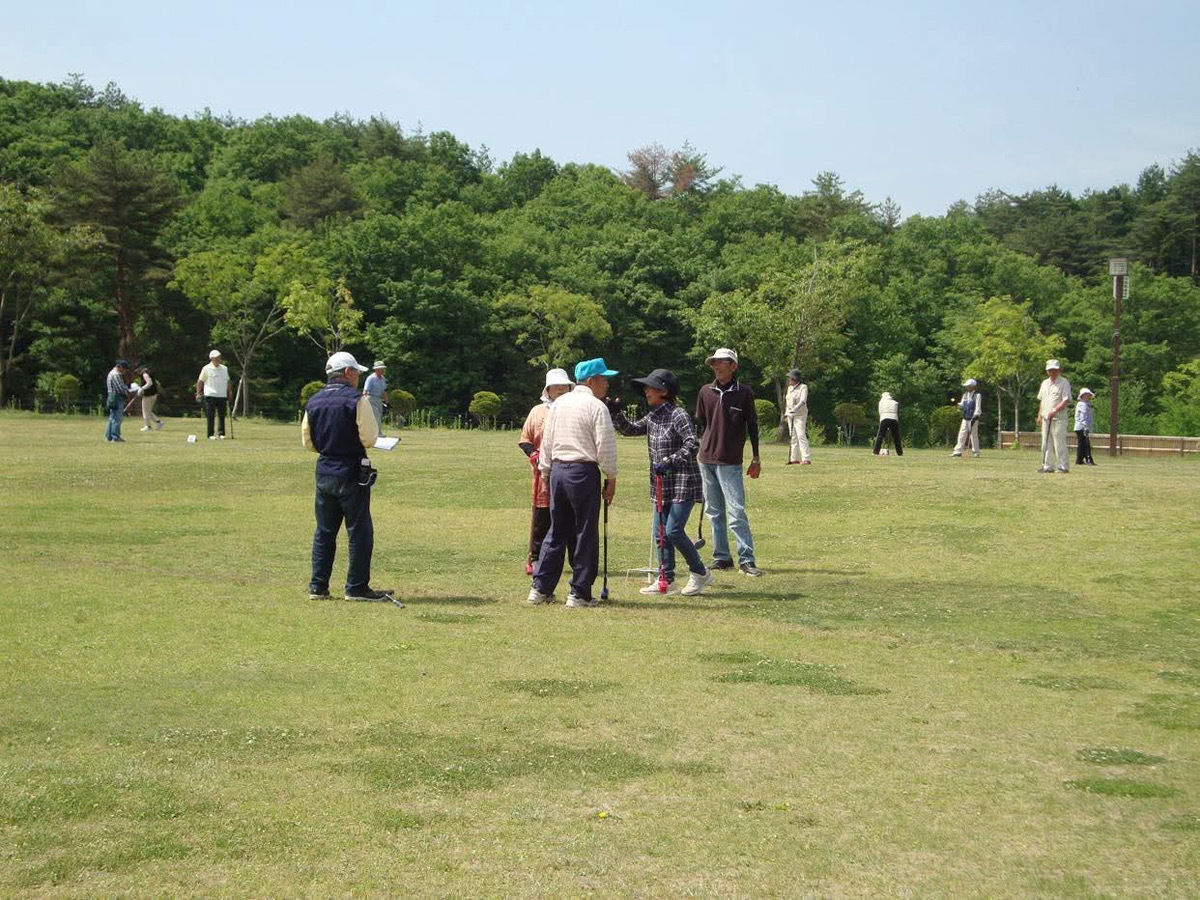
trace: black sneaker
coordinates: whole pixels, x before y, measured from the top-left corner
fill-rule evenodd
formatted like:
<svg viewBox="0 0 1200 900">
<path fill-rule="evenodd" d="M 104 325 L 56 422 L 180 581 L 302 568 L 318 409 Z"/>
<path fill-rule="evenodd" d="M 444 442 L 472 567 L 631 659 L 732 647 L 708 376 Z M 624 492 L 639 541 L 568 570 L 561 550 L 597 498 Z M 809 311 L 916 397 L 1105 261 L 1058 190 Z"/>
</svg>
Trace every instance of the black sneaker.
<svg viewBox="0 0 1200 900">
<path fill-rule="evenodd" d="M 325 590 L 310 590 L 309 597 L 310 600 L 323 600 L 330 599 L 331 595 L 327 589 Z"/>
<path fill-rule="evenodd" d="M 735 568 L 732 560 L 718 560 L 714 559 L 709 566 L 709 570 L 727 570 Z"/>
<path fill-rule="evenodd" d="M 346 593 L 345 599 L 349 601 L 368 602 L 392 602 L 393 599 L 391 590 L 376 590 L 367 588 Z"/>
<path fill-rule="evenodd" d="M 742 563 L 739 567 L 742 574 L 752 577 L 760 577 L 764 575 L 764 572 L 751 563 Z"/>
</svg>

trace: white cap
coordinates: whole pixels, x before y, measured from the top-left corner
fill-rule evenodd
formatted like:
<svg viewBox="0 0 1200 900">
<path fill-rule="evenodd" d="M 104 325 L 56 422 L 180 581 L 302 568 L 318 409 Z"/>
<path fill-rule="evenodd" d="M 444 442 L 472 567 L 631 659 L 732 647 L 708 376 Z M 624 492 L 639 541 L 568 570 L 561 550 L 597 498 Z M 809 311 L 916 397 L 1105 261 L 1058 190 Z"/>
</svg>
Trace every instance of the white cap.
<svg viewBox="0 0 1200 900">
<path fill-rule="evenodd" d="M 568 386 L 573 387 L 574 385 L 565 369 L 559 368 L 547 370 L 545 382 L 545 388 L 541 396 L 542 402 L 549 402 L 548 388 L 555 386 Z"/>
<path fill-rule="evenodd" d="M 964 387 L 972 388 L 977 386 L 977 381 L 972 378 L 968 378 L 963 384 Z"/>
<path fill-rule="evenodd" d="M 717 348 L 705 361 L 705 365 L 710 365 L 717 360 L 729 360 L 735 363 L 738 363 L 738 355 L 736 351 L 728 348 Z"/>
<path fill-rule="evenodd" d="M 209 356 L 209 360 L 219 358 L 223 355 L 218 350 L 214 349 L 210 351 Z"/>
<path fill-rule="evenodd" d="M 340 351 L 330 356 L 326 364 L 325 370 L 327 375 L 347 369 L 353 368 L 361 372 L 367 371 L 367 368 L 359 364 L 351 353 Z"/>
<path fill-rule="evenodd" d="M 376 360 L 371 368 L 376 369 L 386 369 L 385 363 L 381 360 Z"/>
<path fill-rule="evenodd" d="M 1061 371 L 1061 367 L 1062 368 L 1058 359 L 1051 359 L 1047 361 L 1047 362 L 1045 367 L 1047 371 L 1053 369 Z"/>
<path fill-rule="evenodd" d="M 1090 388 L 1084 387 L 1078 391 L 1077 397 L 1081 397 L 1085 394 L 1092 395 L 1094 398 L 1095 394 Z"/>
</svg>

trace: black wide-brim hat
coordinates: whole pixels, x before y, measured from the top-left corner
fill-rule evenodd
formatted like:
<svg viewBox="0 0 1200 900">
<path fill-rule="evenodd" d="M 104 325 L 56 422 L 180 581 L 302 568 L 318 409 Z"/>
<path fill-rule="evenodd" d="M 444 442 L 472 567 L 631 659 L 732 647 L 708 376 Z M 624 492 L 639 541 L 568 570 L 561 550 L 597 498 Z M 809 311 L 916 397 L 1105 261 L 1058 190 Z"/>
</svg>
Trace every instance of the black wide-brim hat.
<svg viewBox="0 0 1200 900">
<path fill-rule="evenodd" d="M 669 370 L 660 368 L 654 370 L 645 377 L 632 379 L 633 383 L 651 387 L 664 391 L 671 397 L 677 396 L 679 388 L 679 383 L 675 374 Z"/>
</svg>

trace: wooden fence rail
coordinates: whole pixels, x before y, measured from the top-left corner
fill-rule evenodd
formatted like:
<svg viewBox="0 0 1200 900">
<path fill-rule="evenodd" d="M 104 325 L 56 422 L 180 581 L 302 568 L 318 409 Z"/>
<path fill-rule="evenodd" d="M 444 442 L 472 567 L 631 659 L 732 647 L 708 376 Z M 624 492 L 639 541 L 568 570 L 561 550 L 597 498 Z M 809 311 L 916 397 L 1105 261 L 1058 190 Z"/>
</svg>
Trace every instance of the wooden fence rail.
<svg viewBox="0 0 1200 900">
<path fill-rule="evenodd" d="M 1200 454 L 1200 437 L 1149 435 L 1131 435 L 1119 434 L 1117 444 L 1118 455 L 1157 457 L 1168 455 L 1187 457 Z M 1090 437 L 1094 456 L 1107 455 L 1109 446 L 1109 434 L 1093 433 Z M 1040 433 L 1036 430 L 1020 432 L 1020 444 L 1023 448 L 1040 449 L 1041 443 Z M 1012 446 L 1015 436 L 1013 431 L 1001 431 L 1001 448 L 1006 449 Z M 1073 451 L 1077 445 L 1074 432 L 1068 432 L 1068 445 Z"/>
</svg>

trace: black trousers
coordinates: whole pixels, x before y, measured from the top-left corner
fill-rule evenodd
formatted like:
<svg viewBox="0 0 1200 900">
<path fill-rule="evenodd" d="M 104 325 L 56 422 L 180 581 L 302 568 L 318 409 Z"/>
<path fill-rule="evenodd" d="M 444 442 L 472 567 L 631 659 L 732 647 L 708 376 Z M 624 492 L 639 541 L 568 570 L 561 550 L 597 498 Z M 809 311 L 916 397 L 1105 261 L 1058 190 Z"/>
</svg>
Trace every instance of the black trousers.
<svg viewBox="0 0 1200 900">
<path fill-rule="evenodd" d="M 549 531 L 551 522 L 550 508 L 534 507 L 533 511 L 529 547 L 529 562 L 536 562 L 540 554 L 542 544 Z"/>
<path fill-rule="evenodd" d="M 204 396 L 204 406 L 207 423 L 207 436 L 211 438 L 214 434 L 214 413 L 218 414 L 219 422 L 218 435 L 225 436 L 226 413 L 228 401 L 227 397 L 216 397 Z"/>
<path fill-rule="evenodd" d="M 543 594 L 553 593 L 561 577 L 568 548 L 573 546 L 571 592 L 582 600 L 592 600 L 592 589 L 599 567 L 599 532 L 598 523 L 601 506 L 601 472 L 595 463 L 573 462 L 556 462 L 553 466 L 550 479 L 551 527 L 542 545 L 533 576 L 533 586 Z"/>
<path fill-rule="evenodd" d="M 1075 433 L 1077 440 L 1077 453 L 1076 464 L 1081 465 L 1086 463 L 1090 464 L 1094 464 L 1092 457 L 1090 438 L 1086 430 L 1076 430 Z"/>
<path fill-rule="evenodd" d="M 873 453 L 878 455 L 884 440 L 885 435 L 890 433 L 892 440 L 896 455 L 903 456 L 902 442 L 897 420 L 893 419 L 884 419 L 880 421 L 878 430 L 873 449 Z"/>
</svg>

